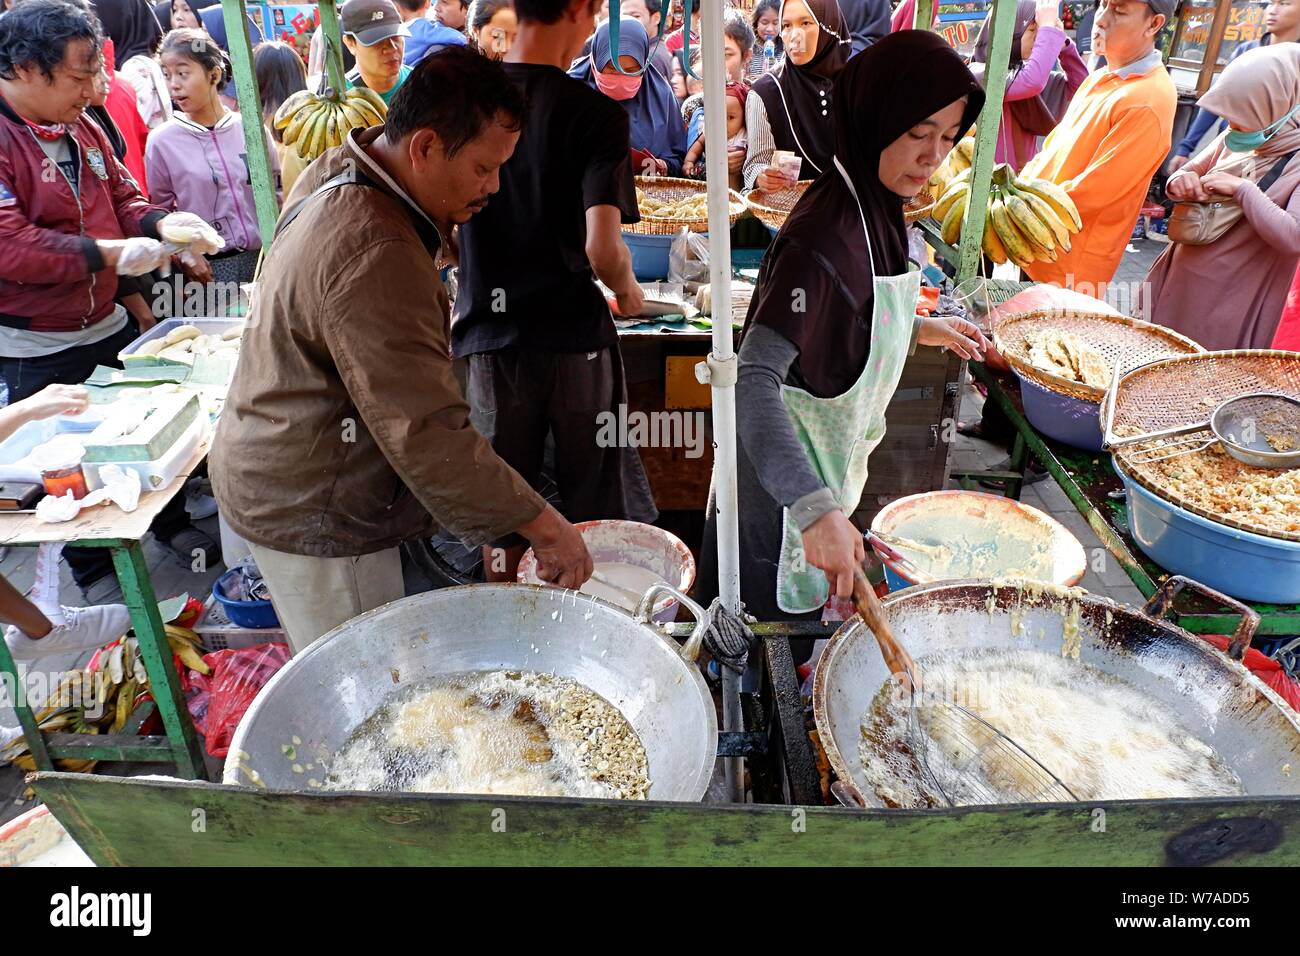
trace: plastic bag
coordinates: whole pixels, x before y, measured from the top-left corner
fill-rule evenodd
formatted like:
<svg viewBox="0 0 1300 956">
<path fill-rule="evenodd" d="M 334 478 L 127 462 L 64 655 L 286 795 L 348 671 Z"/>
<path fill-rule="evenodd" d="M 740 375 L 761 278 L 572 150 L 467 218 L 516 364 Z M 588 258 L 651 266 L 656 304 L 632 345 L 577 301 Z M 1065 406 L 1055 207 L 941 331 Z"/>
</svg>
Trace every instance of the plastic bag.
<svg viewBox="0 0 1300 956">
<path fill-rule="evenodd" d="M 670 249 L 668 282 L 673 283 L 706 283 L 710 282 L 709 267 L 709 251 L 707 235 L 693 232 L 683 228 L 672 241 Z"/>
<path fill-rule="evenodd" d="M 206 751 L 214 757 L 223 758 L 227 755 L 231 739 L 246 711 L 263 686 L 291 657 L 287 644 L 277 642 L 239 649 L 227 649 L 204 655 L 204 660 L 213 670 L 206 678 L 195 674 L 191 685 L 199 690 L 188 703 L 196 728 L 204 735 Z"/>
</svg>

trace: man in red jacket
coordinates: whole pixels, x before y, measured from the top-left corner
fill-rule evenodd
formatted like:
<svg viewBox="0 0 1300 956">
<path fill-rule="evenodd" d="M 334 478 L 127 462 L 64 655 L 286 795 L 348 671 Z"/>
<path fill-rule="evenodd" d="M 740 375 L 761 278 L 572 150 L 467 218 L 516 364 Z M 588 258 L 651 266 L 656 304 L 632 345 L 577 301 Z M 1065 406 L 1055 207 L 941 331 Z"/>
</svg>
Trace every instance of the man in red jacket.
<svg viewBox="0 0 1300 956">
<path fill-rule="evenodd" d="M 105 133 L 85 116 L 102 66 L 100 24 L 86 8 L 61 0 L 26 0 L 0 17 L 0 250 L 0 374 L 8 386 L 10 402 L 24 399 L 52 383 L 80 384 L 100 365 L 118 366 L 117 354 L 138 335 L 125 309 L 116 302 L 119 276 L 139 276 L 163 265 L 169 259 L 159 238 L 160 222 L 173 217 L 177 226 L 211 230 L 199 217 L 149 204 L 116 158 Z M 219 559 L 218 543 L 191 525 L 179 498 L 156 519 L 153 532 L 189 564 L 202 552 L 208 565 Z M 83 590 L 112 572 L 106 550 L 67 549 L 65 556 Z M 216 250 L 203 244 L 190 250 L 199 254 Z"/>
</svg>

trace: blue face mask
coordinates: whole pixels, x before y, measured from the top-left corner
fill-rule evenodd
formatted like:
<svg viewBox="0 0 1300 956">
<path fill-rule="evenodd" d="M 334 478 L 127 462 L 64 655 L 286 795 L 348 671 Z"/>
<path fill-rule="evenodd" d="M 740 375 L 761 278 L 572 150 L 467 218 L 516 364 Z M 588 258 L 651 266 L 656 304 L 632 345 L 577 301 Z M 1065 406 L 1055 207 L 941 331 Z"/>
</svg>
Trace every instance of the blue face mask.
<svg viewBox="0 0 1300 956">
<path fill-rule="evenodd" d="M 1234 152 L 1251 152 L 1262 146 L 1281 129 L 1284 124 L 1300 109 L 1299 104 L 1276 122 L 1262 130 L 1250 132 L 1230 130 L 1225 139 L 1225 145 Z"/>
</svg>

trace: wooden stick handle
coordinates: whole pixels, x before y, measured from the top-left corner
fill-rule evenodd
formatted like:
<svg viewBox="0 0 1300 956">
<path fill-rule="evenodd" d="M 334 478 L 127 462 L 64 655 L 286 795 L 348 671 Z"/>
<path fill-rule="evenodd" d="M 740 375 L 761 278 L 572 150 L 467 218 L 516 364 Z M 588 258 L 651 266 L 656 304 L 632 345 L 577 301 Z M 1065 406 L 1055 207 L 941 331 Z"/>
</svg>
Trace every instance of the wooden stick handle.
<svg viewBox="0 0 1300 956">
<path fill-rule="evenodd" d="M 892 673 L 904 675 L 914 688 L 919 685 L 919 673 L 913 660 L 904 648 L 896 640 L 888 623 L 882 606 L 861 567 L 855 569 L 854 580 L 853 602 L 856 609 L 877 640 L 886 664 Z"/>
</svg>

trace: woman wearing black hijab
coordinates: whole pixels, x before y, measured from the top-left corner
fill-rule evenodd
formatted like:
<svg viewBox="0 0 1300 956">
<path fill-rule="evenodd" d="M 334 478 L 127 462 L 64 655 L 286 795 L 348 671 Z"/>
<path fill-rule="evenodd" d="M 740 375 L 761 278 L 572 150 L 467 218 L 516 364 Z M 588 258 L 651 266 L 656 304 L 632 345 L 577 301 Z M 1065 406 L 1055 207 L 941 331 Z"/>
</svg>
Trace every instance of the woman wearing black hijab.
<svg viewBox="0 0 1300 956">
<path fill-rule="evenodd" d="M 963 357 L 978 358 L 987 344 L 974 325 L 964 320 L 917 318 L 920 272 L 909 272 L 903 203 L 921 190 L 957 140 L 972 126 L 984 101 L 984 93 L 953 49 L 930 31 L 905 31 L 886 37 L 852 60 L 835 82 L 834 150 L 826 171 L 808 188 L 764 258 L 740 347 L 737 405 L 739 439 L 738 483 L 742 601 L 759 620 L 817 619 L 832 589 L 842 598 L 851 595 L 853 570 L 865 557 L 862 534 L 849 522 L 865 486 L 868 456 L 885 434 L 885 412 L 907 357 L 918 343 L 952 349 Z M 717 594 L 716 527 L 711 503 L 701 564 L 699 595 L 707 601 Z"/>
<path fill-rule="evenodd" d="M 137 55 L 153 57 L 163 36 L 163 31 L 148 0 L 94 0 L 92 6 L 101 23 L 104 34 L 114 41 L 117 62 L 123 64 Z"/>
<path fill-rule="evenodd" d="M 781 64 L 755 81 L 746 104 L 746 127 L 749 149 L 744 169 L 744 189 L 776 190 L 790 184 L 768 167 L 774 150 L 792 151 L 802 158 L 799 179 L 812 180 L 828 169 L 835 144 L 832 118 L 834 81 L 851 56 L 851 35 L 836 0 L 782 0 L 779 20 L 785 57 Z"/>
</svg>

